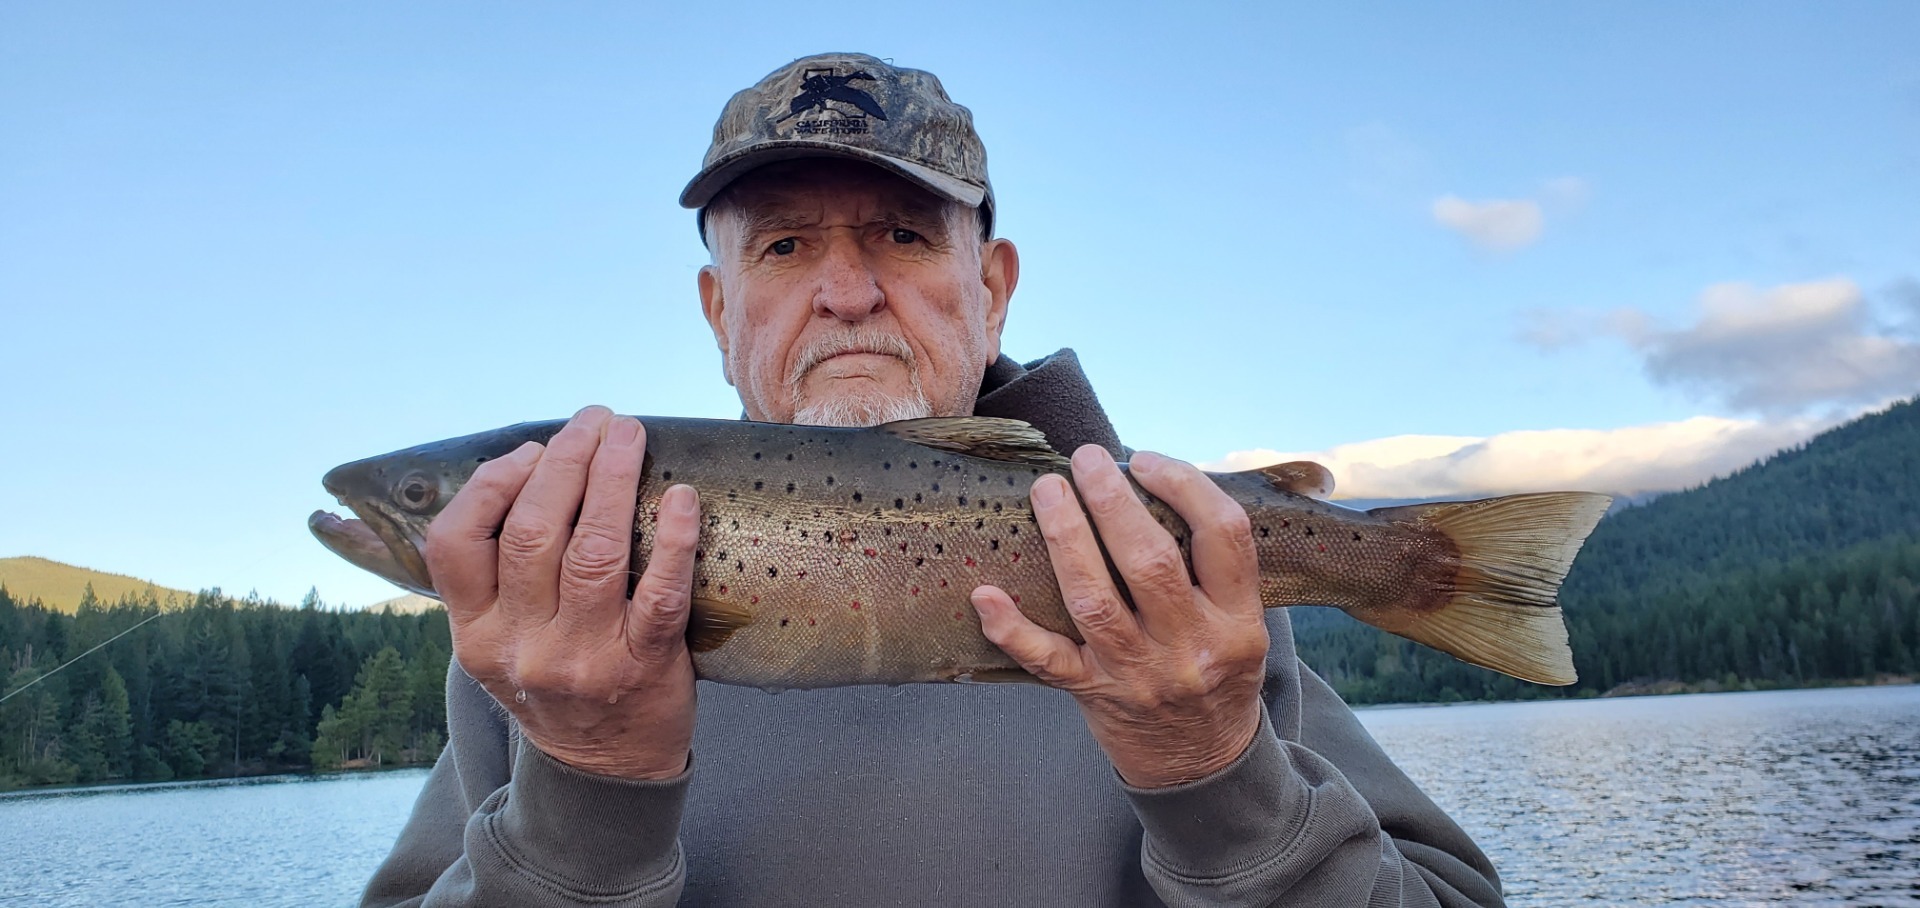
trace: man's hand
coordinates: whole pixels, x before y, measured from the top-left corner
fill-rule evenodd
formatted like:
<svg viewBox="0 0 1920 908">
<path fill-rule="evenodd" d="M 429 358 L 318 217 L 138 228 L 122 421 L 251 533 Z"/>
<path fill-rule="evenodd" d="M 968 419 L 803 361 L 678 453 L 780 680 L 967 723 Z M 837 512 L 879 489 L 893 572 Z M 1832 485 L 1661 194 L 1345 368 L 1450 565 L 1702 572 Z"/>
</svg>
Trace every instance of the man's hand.
<svg viewBox="0 0 1920 908">
<path fill-rule="evenodd" d="M 1259 727 L 1259 696 L 1269 642 L 1258 592 L 1258 563 L 1245 510 L 1191 465 L 1145 452 L 1131 460 L 1130 471 L 1142 487 L 1171 506 L 1190 525 L 1193 578 L 1174 539 L 1152 517 L 1105 450 L 1089 444 L 1073 454 L 1073 476 L 1087 510 L 1083 513 L 1068 482 L 1050 474 L 1036 480 L 1030 494 L 1066 606 L 1085 644 L 1046 630 L 1027 619 L 1004 591 L 988 585 L 975 590 L 972 598 L 987 637 L 1043 682 L 1070 692 L 1078 700 L 1092 733 L 1124 780 L 1137 788 L 1163 787 L 1200 779 L 1227 767 L 1247 749 Z M 1090 513 L 1138 611 L 1118 594 L 1086 514 Z"/>
<path fill-rule="evenodd" d="M 637 779 L 669 778 L 685 771 L 695 719 L 694 674 L 685 639 L 699 521 L 697 495 L 690 486 L 672 486 L 661 501 L 650 560 L 631 600 L 626 595 L 637 492 L 646 440 L 641 423 L 591 406 L 579 412 L 544 448 L 534 443 L 483 465 L 429 527 L 425 559 L 450 615 L 455 659 L 517 719 L 525 736 L 548 755 L 588 772 Z"/>
</svg>

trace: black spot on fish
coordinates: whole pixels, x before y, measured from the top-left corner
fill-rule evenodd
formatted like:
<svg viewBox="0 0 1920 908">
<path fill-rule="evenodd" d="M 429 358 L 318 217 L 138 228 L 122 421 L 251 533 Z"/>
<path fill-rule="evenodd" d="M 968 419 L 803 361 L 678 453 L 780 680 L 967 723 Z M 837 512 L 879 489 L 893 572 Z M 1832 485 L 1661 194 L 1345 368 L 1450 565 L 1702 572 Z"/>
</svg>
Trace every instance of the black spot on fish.
<svg viewBox="0 0 1920 908">
<path fill-rule="evenodd" d="M 1270 535 L 1269 528 L 1265 526 L 1261 526 L 1259 529 L 1260 536 L 1267 539 Z"/>
<path fill-rule="evenodd" d="M 859 503 L 863 501 L 863 496 L 861 492 L 857 491 L 852 494 L 852 499 L 855 503 Z"/>
<path fill-rule="evenodd" d="M 752 454 L 753 459 L 757 461 L 762 459 L 762 453 L 757 451 Z"/>
<path fill-rule="evenodd" d="M 778 624 L 782 627 L 786 627 L 789 623 L 789 619 L 785 618 L 781 618 Z"/>
<path fill-rule="evenodd" d="M 957 496 L 958 505 L 962 507 L 966 506 L 968 502 L 968 498 L 962 494 L 961 496 Z"/>
<path fill-rule="evenodd" d="M 728 553 L 725 551 L 720 551 L 717 556 L 717 560 L 723 561 L 728 559 Z"/>
<path fill-rule="evenodd" d="M 769 566 L 767 569 L 769 578 L 777 577 L 778 575 L 777 567 L 773 566 Z"/>
<path fill-rule="evenodd" d="M 917 461 L 909 461 L 909 469 L 917 469 Z"/>
<path fill-rule="evenodd" d="M 1014 478 L 1010 475 L 1006 477 L 1006 482 L 1008 486 L 1015 486 L 1016 483 Z"/>
<path fill-rule="evenodd" d="M 883 536 L 890 537 L 891 535 L 891 529 L 891 527 L 883 528 Z"/>
<path fill-rule="evenodd" d="M 1310 537 L 1315 535 L 1315 532 L 1311 526 L 1307 526 L 1304 531 L 1304 535 Z"/>
<path fill-rule="evenodd" d="M 662 477 L 664 481 L 671 481 L 673 476 L 672 471 L 663 471 Z"/>
<path fill-rule="evenodd" d="M 1003 505 L 1000 501 L 993 504 L 993 511 L 997 514 L 1002 513 L 1003 509 Z"/>
<path fill-rule="evenodd" d="M 795 490 L 796 487 L 794 483 L 790 482 L 786 484 L 785 490 L 788 494 L 792 494 Z"/>
<path fill-rule="evenodd" d="M 698 549 L 697 548 L 695 557 L 697 562 L 698 561 L 704 560 L 705 556 L 704 550 Z"/>
<path fill-rule="evenodd" d="M 980 509 L 985 510 L 988 506 L 989 502 L 985 499 L 977 499 L 977 505 Z"/>
<path fill-rule="evenodd" d="M 937 493 L 940 491 L 940 486 L 937 482 L 932 484 L 931 491 Z"/>
<path fill-rule="evenodd" d="M 935 550 L 936 554 L 944 554 L 944 547 L 943 543 L 935 542 Z"/>
<path fill-rule="evenodd" d="M 883 470 L 891 470 L 891 462 L 883 462 Z"/>
<path fill-rule="evenodd" d="M 1014 536 L 1018 535 L 1019 531 L 1017 526 L 1009 527 L 1009 534 Z"/>
<path fill-rule="evenodd" d="M 983 474 L 978 476 L 977 482 L 984 483 L 987 481 L 987 477 Z"/>
<path fill-rule="evenodd" d="M 894 507 L 897 509 L 904 509 L 904 500 L 901 498 L 895 498 L 894 501 Z"/>
<path fill-rule="evenodd" d="M 492 458 L 483 455 L 475 459 L 476 464 L 483 464 Z"/>
<path fill-rule="evenodd" d="M 835 484 L 835 479 L 832 475 L 827 476 L 825 481 L 826 485 L 831 486 Z"/>
<path fill-rule="evenodd" d="M 744 563 L 741 561 L 736 561 L 736 572 L 739 573 L 744 572 Z"/>
<path fill-rule="evenodd" d="M 923 500 L 922 494 L 917 492 L 914 495 L 914 501 L 917 503 L 921 503 Z"/>
<path fill-rule="evenodd" d="M 984 529 L 984 519 L 976 519 L 975 529 L 980 530 Z"/>
<path fill-rule="evenodd" d="M 785 461 L 794 461 L 794 454 L 789 453 L 785 455 Z"/>
<path fill-rule="evenodd" d="M 922 566 L 926 563 L 924 557 L 915 557 L 915 566 L 917 567 Z"/>
<path fill-rule="evenodd" d="M 758 480 L 753 483 L 753 489 L 756 491 L 761 491 L 764 485 L 763 481 L 758 481 Z"/>
<path fill-rule="evenodd" d="M 996 551 L 1000 549 L 1000 542 L 997 538 L 990 540 L 990 549 Z"/>
<path fill-rule="evenodd" d="M 1360 534 L 1355 531 L 1352 535 L 1352 540 L 1357 542 L 1363 540 Z"/>
<path fill-rule="evenodd" d="M 739 521 L 735 519 L 731 521 L 731 529 L 738 531 L 740 527 Z"/>
<path fill-rule="evenodd" d="M 727 494 L 727 498 L 731 501 L 737 499 L 737 491 L 730 489 Z"/>
</svg>

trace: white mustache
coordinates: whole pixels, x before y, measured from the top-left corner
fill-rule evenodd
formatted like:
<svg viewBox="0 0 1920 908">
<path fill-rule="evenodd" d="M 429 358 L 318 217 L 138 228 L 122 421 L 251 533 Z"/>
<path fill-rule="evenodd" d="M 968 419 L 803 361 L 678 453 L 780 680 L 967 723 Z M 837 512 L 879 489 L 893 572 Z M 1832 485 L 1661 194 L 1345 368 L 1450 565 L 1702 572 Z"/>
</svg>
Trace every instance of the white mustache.
<svg viewBox="0 0 1920 908">
<path fill-rule="evenodd" d="M 909 369 L 917 375 L 916 361 L 912 350 L 902 339 L 888 334 L 855 330 L 851 335 L 826 335 L 815 338 L 802 348 L 787 379 L 789 387 L 797 385 L 811 369 L 823 362 L 836 356 L 853 353 L 889 355 L 902 360 Z"/>
</svg>

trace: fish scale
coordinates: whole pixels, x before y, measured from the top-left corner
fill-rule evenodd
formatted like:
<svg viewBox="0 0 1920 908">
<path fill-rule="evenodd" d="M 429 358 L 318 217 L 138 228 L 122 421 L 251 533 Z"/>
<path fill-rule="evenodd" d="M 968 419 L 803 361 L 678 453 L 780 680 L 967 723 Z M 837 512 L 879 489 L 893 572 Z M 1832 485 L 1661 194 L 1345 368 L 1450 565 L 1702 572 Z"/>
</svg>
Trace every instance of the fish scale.
<svg viewBox="0 0 1920 908">
<path fill-rule="evenodd" d="M 673 484 L 688 483 L 700 492 L 701 521 L 688 641 L 697 674 L 712 681 L 773 689 L 964 680 L 1016 680 L 1025 673 L 982 634 L 969 594 L 983 583 L 1006 589 L 1022 612 L 1042 627 L 1077 639 L 1027 496 L 1033 481 L 1049 471 L 1071 478 L 1068 462 L 1025 422 L 981 417 L 927 418 L 862 430 L 643 416 L 648 440 L 633 534 L 636 572 L 650 557 L 661 496 Z M 1580 545 L 1608 505 L 1607 496 L 1568 491 L 1357 512 L 1308 497 L 1331 488 L 1324 467 L 1297 463 L 1208 476 L 1246 509 L 1259 564 L 1261 601 L 1267 606 L 1325 605 L 1479 665 L 1544 684 L 1574 681 L 1564 624 L 1554 595 Z M 529 441 L 546 442 L 565 422 L 525 424 L 412 448 L 336 467 L 323 483 L 360 521 L 317 512 L 308 522 L 320 539 L 341 556 L 408 589 L 435 596 L 419 550 L 429 522 L 481 464 Z M 1190 560 L 1191 532 L 1176 512 L 1135 486 L 1137 494 Z"/>
</svg>

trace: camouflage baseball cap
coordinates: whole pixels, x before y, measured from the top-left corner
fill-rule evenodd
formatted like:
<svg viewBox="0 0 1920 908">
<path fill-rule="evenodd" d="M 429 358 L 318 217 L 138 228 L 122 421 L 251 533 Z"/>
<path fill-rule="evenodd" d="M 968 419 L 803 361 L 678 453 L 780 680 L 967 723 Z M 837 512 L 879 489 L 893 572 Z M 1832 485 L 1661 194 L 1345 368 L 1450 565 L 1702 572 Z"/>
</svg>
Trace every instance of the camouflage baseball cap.
<svg viewBox="0 0 1920 908">
<path fill-rule="evenodd" d="M 846 158 L 872 163 L 950 200 L 979 209 L 985 232 L 991 236 L 993 198 L 986 167 L 986 155 L 967 108 L 952 101 L 934 74 L 897 67 L 865 54 L 831 53 L 797 59 L 730 98 L 717 123 L 701 169 L 679 196 L 681 206 L 700 210 L 730 183 L 754 168 L 777 161 L 819 156 Z"/>
</svg>

